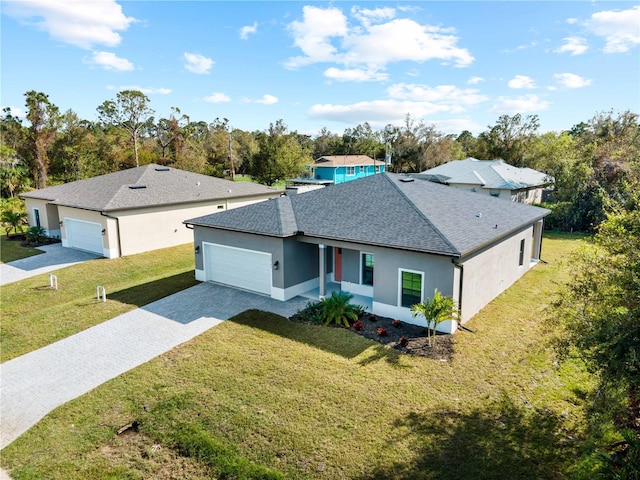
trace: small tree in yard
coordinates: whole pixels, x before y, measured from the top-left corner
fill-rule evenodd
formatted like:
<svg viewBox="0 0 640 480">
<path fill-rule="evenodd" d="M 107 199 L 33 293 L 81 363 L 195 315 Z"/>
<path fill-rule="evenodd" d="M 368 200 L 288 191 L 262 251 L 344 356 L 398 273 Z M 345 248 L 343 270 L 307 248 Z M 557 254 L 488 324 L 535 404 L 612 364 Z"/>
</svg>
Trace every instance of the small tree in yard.
<svg viewBox="0 0 640 480">
<path fill-rule="evenodd" d="M 27 224 L 26 217 L 26 213 L 13 210 L 3 210 L 0 219 L 8 237 L 13 229 L 14 234 L 22 232 L 23 226 Z"/>
<path fill-rule="evenodd" d="M 433 299 L 427 299 L 420 303 L 411 306 L 411 312 L 414 317 L 421 315 L 427 320 L 427 328 L 428 344 L 435 347 L 436 339 L 436 329 L 439 324 L 446 320 L 456 320 L 460 317 L 458 309 L 452 298 L 441 294 L 437 289 L 435 289 Z"/>
<path fill-rule="evenodd" d="M 27 230 L 26 237 L 26 241 L 30 244 L 38 246 L 47 239 L 47 233 L 43 226 L 32 226 Z"/>
<path fill-rule="evenodd" d="M 349 320 L 357 321 L 358 315 L 354 306 L 349 303 L 352 297 L 353 296 L 345 292 L 333 292 L 330 297 L 326 298 L 321 302 L 324 321 L 324 325 L 329 325 L 334 322 L 338 325 L 342 325 L 349 329 L 350 326 Z"/>
</svg>

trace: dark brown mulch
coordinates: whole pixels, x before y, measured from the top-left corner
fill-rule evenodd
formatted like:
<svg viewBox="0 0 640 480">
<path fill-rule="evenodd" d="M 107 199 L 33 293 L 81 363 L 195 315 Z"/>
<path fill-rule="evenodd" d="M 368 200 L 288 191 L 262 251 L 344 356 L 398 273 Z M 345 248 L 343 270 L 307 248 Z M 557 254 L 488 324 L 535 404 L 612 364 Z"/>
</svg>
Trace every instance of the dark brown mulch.
<svg viewBox="0 0 640 480">
<path fill-rule="evenodd" d="M 450 361 L 454 353 L 454 335 L 438 333 L 435 346 L 428 346 L 427 328 L 401 321 L 397 327 L 393 325 L 393 319 L 365 313 L 361 318 L 362 328 L 359 332 L 352 325 L 348 330 L 372 340 L 396 349 L 403 353 L 431 358 L 432 359 Z M 296 322 L 304 322 L 294 314 L 289 320 Z M 386 329 L 386 335 L 378 335 L 378 328 Z M 403 346 L 400 341 L 403 336 L 407 338 L 407 344 Z"/>
</svg>

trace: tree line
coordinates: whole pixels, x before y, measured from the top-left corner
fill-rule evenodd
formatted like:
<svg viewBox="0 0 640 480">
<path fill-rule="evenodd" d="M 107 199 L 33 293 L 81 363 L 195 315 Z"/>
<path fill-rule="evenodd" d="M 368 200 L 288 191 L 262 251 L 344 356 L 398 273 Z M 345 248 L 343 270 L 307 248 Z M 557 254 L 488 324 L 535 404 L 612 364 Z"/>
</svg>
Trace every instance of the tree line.
<svg viewBox="0 0 640 480">
<path fill-rule="evenodd" d="M 407 115 L 402 125 L 389 125 L 376 131 L 366 122 L 337 134 L 323 127 L 315 137 L 289 129 L 283 120 L 277 120 L 264 130 L 250 132 L 231 127 L 228 118 L 217 118 L 211 123 L 194 120 L 175 106 L 167 118 L 156 118 L 148 97 L 135 89 L 122 91 L 96 108 L 97 121 L 82 119 L 72 110 L 61 111 L 46 94 L 32 90 L 25 93 L 26 116 L 24 121 L 5 108 L 0 118 L 1 147 L 0 192 L 3 198 L 15 196 L 25 190 L 78 180 L 154 162 L 208 175 L 233 178 L 237 174 L 246 174 L 267 185 L 300 175 L 312 160 L 324 155 L 362 154 L 380 160 L 391 154 L 393 172 L 418 172 L 452 160 L 473 157 L 481 160 L 502 159 L 515 166 L 532 168 L 547 173 L 554 182 L 549 226 L 566 230 L 591 232 L 605 219 L 606 213 L 619 205 L 625 206 L 640 177 L 640 127 L 638 114 L 633 112 L 602 112 L 566 131 L 539 133 L 539 118 L 535 115 L 503 115 L 476 137 L 467 130 L 455 136 L 438 131 L 435 126 Z"/>
</svg>

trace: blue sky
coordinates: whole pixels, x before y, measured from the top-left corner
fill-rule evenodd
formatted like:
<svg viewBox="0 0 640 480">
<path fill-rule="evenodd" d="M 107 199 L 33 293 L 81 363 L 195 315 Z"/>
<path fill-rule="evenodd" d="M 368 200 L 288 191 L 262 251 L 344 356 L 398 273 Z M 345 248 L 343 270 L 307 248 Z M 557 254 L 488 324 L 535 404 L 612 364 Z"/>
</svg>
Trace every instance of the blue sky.
<svg viewBox="0 0 640 480">
<path fill-rule="evenodd" d="M 564 130 L 605 110 L 640 112 L 640 6 L 637 2 L 591 1 L 486 2 L 482 1 L 359 2 L 245 1 L 134 1 L 2 0 L 0 104 L 23 116 L 25 91 L 43 91 L 63 111 L 71 109 L 87 120 L 97 120 L 96 108 L 122 89 L 138 89 L 148 96 L 156 117 L 167 117 L 175 106 L 195 121 L 227 118 L 234 129 L 263 130 L 280 118 L 293 130 L 315 136 L 323 126 L 336 134 L 366 121 L 375 129 L 402 123 L 407 115 L 455 135 L 466 129 L 478 135 L 503 114 L 539 115 L 542 131 Z"/>
</svg>

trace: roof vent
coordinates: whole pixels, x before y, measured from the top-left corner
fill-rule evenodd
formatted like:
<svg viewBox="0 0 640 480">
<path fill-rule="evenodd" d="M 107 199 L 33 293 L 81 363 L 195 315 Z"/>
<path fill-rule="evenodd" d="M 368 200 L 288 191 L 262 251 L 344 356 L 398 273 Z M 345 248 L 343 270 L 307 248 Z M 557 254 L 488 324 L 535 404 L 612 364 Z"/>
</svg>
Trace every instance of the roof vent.
<svg viewBox="0 0 640 480">
<path fill-rule="evenodd" d="M 475 216 L 478 218 L 481 218 L 482 216 L 482 212 L 477 212 Z"/>
<path fill-rule="evenodd" d="M 404 183 L 413 182 L 414 180 L 413 176 L 408 178 L 401 178 L 398 180 Z"/>
<path fill-rule="evenodd" d="M 143 189 L 147 188 L 146 185 L 142 185 L 138 184 L 139 185 L 130 185 L 129 188 L 134 190 L 139 189 Z"/>
<path fill-rule="evenodd" d="M 170 171 L 170 168 L 168 167 L 156 167 L 155 170 L 158 171 Z"/>
</svg>

